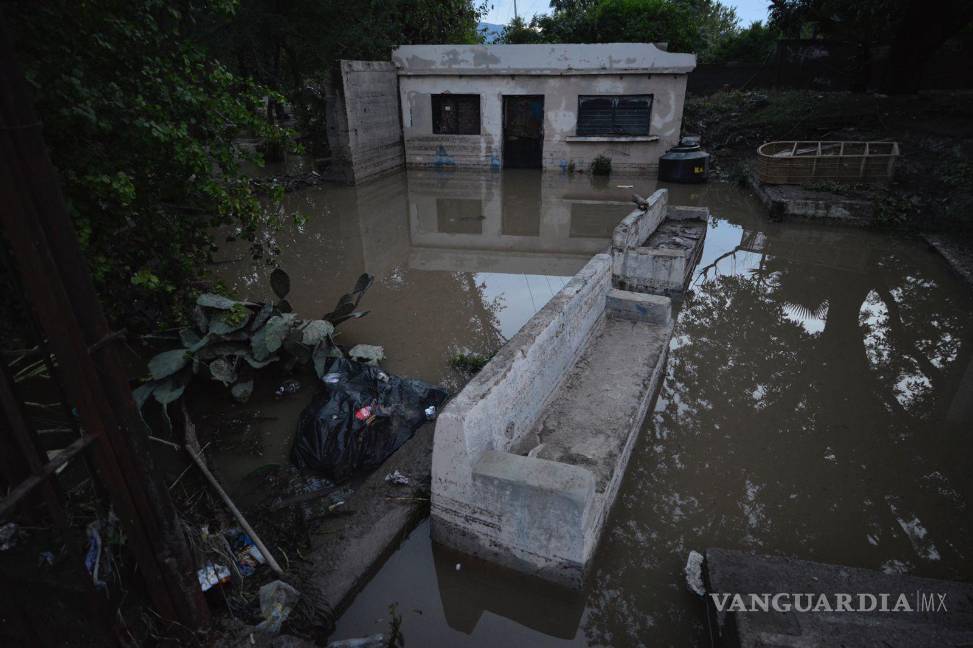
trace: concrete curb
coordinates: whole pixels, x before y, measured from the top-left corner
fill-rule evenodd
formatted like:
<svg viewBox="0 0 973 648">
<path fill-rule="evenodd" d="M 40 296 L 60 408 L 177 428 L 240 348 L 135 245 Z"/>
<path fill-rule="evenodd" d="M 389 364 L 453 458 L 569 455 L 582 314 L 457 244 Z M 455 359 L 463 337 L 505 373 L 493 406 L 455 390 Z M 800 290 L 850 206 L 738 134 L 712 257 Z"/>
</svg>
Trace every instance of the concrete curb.
<svg viewBox="0 0 973 648">
<path fill-rule="evenodd" d="M 973 252 L 969 245 L 948 235 L 924 233 L 920 236 L 937 252 L 945 259 L 955 273 L 960 277 L 973 289 Z"/>
<path fill-rule="evenodd" d="M 747 178 L 750 187 L 768 210 L 771 220 L 780 220 L 798 218 L 812 221 L 859 226 L 870 226 L 874 224 L 874 204 L 870 201 L 851 198 L 830 192 L 808 190 L 802 187 L 790 185 L 765 185 L 759 182 L 754 174 L 749 174 Z"/>
<path fill-rule="evenodd" d="M 434 424 L 423 425 L 410 440 L 360 485 L 346 503 L 346 508 L 355 513 L 325 519 L 312 535 L 312 551 L 306 558 L 309 565 L 301 570 L 301 582 L 296 584 L 304 600 L 313 609 L 313 617 L 330 630 L 334 622 L 410 532 L 428 515 L 430 473 Z M 385 482 L 385 476 L 396 469 L 412 480 L 413 486 L 394 486 Z"/>
</svg>

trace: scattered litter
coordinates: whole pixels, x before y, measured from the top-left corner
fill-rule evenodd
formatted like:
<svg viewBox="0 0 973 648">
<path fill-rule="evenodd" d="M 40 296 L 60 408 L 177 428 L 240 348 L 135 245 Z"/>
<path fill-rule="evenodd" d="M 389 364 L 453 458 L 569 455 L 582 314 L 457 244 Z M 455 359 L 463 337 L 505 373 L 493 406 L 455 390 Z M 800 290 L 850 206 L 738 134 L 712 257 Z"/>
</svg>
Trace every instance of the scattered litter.
<svg viewBox="0 0 973 648">
<path fill-rule="evenodd" d="M 329 384 L 338 384 L 341 380 L 343 375 L 339 372 L 331 372 L 333 373 L 328 373 L 322 376 L 321 379 L 324 383 Z"/>
<path fill-rule="evenodd" d="M 231 547 L 234 551 L 235 559 L 241 575 L 247 577 L 253 575 L 259 565 L 265 564 L 265 560 L 259 549 L 254 543 L 250 536 L 238 528 L 233 528 L 225 532 Z"/>
<path fill-rule="evenodd" d="M 455 568 L 456 571 L 460 571 L 461 569 L 461 565 L 460 563 L 456 563 Z"/>
<path fill-rule="evenodd" d="M 205 592 L 217 585 L 225 584 L 231 581 L 231 574 L 229 568 L 221 564 L 207 563 L 205 566 L 197 570 L 197 578 L 199 582 L 201 590 Z"/>
<path fill-rule="evenodd" d="M 629 189 L 634 188 L 634 185 L 616 185 L 616 188 L 625 189 Z"/>
<path fill-rule="evenodd" d="M 437 410 L 436 406 L 432 405 L 423 410 L 428 421 L 436 418 L 437 414 Z"/>
<path fill-rule="evenodd" d="M 407 486 L 411 484 L 411 479 L 407 476 L 403 474 L 398 470 L 396 470 L 385 475 L 385 482 L 390 483 L 396 486 Z"/>
<path fill-rule="evenodd" d="M 704 560 L 704 556 L 695 550 L 691 550 L 688 557 L 684 570 L 687 587 L 692 591 L 699 596 L 705 596 L 705 588 L 702 575 L 702 568 Z"/>
<path fill-rule="evenodd" d="M 427 419 L 425 410 L 431 406 L 440 407 L 449 395 L 445 390 L 418 380 L 402 378 L 388 374 L 375 366 L 355 362 L 342 358 L 331 358 L 325 373 L 341 373 L 344 379 L 338 384 L 322 383 L 313 401 L 301 414 L 291 457 L 297 468 L 313 470 L 336 482 L 344 482 L 360 470 L 377 467 L 403 445 Z"/>
<path fill-rule="evenodd" d="M 55 559 L 55 555 L 50 551 L 43 551 L 39 553 L 38 562 L 38 566 L 48 565 L 49 566 L 53 566 Z"/>
<path fill-rule="evenodd" d="M 281 625 L 287 619 L 300 595 L 296 589 L 283 581 L 277 580 L 260 587 L 259 596 L 261 615 L 264 620 L 257 625 L 257 629 L 267 633 L 276 634 L 280 631 Z"/>
<path fill-rule="evenodd" d="M 280 397 L 297 393 L 302 387 L 300 381 L 290 379 L 285 381 L 279 386 L 275 392 L 276 397 Z"/>
<path fill-rule="evenodd" d="M 103 590 L 107 590 L 107 583 L 100 578 L 102 546 L 102 540 L 99 530 L 100 524 L 97 520 L 90 523 L 87 527 L 87 535 L 89 542 L 88 550 L 85 556 L 84 563 L 87 570 L 91 576 L 96 589 Z"/>
<path fill-rule="evenodd" d="M 347 639 L 330 642 L 327 644 L 327 648 L 381 648 L 387 645 L 384 634 L 374 634 L 366 637 Z"/>
<path fill-rule="evenodd" d="M 349 350 L 348 354 L 351 359 L 364 362 L 370 365 L 377 365 L 381 360 L 385 359 L 383 347 L 374 345 L 359 344 Z"/>
<path fill-rule="evenodd" d="M 1 526 L 0 527 L 0 551 L 6 551 L 15 547 L 17 542 L 17 534 L 18 528 L 15 522 L 10 522 Z"/>
<path fill-rule="evenodd" d="M 911 566 L 908 562 L 897 560 L 890 560 L 883 562 L 880 568 L 883 573 L 889 575 L 900 575 L 909 573 Z"/>
</svg>

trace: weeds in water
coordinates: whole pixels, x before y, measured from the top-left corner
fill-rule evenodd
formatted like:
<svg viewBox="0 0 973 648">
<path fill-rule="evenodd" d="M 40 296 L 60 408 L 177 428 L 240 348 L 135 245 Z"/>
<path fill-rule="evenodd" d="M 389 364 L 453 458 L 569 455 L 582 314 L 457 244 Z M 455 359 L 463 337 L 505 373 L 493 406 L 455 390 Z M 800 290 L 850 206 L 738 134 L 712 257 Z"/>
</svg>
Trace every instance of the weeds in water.
<svg viewBox="0 0 973 648">
<path fill-rule="evenodd" d="M 741 187 L 745 187 L 748 186 L 750 177 L 752 172 L 752 167 L 749 163 L 743 162 L 739 162 L 731 167 L 727 174 L 727 180 Z"/>
<path fill-rule="evenodd" d="M 612 158 L 602 155 L 598 155 L 593 161 L 591 165 L 591 171 L 592 175 L 601 176 L 606 176 L 610 175 L 612 168 Z"/>
<path fill-rule="evenodd" d="M 450 366 L 457 370 L 467 374 L 474 375 L 480 371 L 489 361 L 493 355 L 488 356 L 476 353 L 471 353 L 459 352 L 450 357 L 449 362 Z"/>
<path fill-rule="evenodd" d="M 389 648 L 404 648 L 405 644 L 405 639 L 401 629 L 402 621 L 402 617 L 397 608 L 397 603 L 393 603 L 389 605 L 390 625 L 386 647 Z"/>
</svg>

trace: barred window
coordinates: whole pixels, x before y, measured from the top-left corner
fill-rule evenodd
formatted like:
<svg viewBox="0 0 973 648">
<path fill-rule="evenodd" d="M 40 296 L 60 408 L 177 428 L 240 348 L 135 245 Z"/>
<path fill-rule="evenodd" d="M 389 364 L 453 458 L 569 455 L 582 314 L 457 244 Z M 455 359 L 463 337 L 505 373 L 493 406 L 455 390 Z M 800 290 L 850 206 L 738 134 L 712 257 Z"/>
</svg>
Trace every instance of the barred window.
<svg viewBox="0 0 973 648">
<path fill-rule="evenodd" d="M 473 94 L 439 94 L 432 96 L 432 111 L 433 133 L 439 134 L 480 135 L 480 96 Z"/>
<path fill-rule="evenodd" d="M 581 95 L 578 100 L 578 113 L 576 135 L 581 136 L 614 135 L 648 135 L 650 122 L 653 95 Z"/>
</svg>

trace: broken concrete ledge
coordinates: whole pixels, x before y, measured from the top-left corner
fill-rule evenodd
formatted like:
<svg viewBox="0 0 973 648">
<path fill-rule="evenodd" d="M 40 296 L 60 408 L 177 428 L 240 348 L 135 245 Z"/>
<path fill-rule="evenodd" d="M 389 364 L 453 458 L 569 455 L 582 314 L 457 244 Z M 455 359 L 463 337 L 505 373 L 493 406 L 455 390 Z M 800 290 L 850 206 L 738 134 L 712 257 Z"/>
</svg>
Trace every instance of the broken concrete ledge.
<svg viewBox="0 0 973 648">
<path fill-rule="evenodd" d="M 302 594 L 302 601 L 311 607 L 313 619 L 323 627 L 330 627 L 409 533 L 424 519 L 428 512 L 428 494 L 426 490 L 429 480 L 434 427 L 431 423 L 422 426 L 416 434 L 362 483 L 343 506 L 350 514 L 323 518 L 311 536 L 312 553 L 303 557 L 309 565 L 300 571 L 301 581 L 295 584 Z M 396 470 L 409 477 L 414 484 L 410 487 L 397 487 L 385 482 L 385 475 Z M 291 556 L 292 561 L 301 557 Z"/>
<path fill-rule="evenodd" d="M 888 648 L 926 648 L 973 645 L 973 584 L 930 579 L 781 557 L 754 555 L 739 551 L 707 549 L 705 559 L 706 590 L 710 594 L 731 595 L 721 613 L 710 595 L 706 608 L 719 633 L 718 645 L 737 648 L 761 648 L 771 646 L 880 646 Z M 762 604 L 751 603 L 751 594 L 761 600 L 762 595 L 784 595 L 767 611 L 763 611 Z M 826 608 L 839 606 L 838 594 L 851 596 L 845 600 L 846 609 L 833 611 Z M 819 611 L 804 611 L 808 595 Z M 800 612 L 796 608 L 794 595 L 800 595 L 805 602 Z M 735 594 L 742 596 L 734 611 L 728 609 Z M 912 611 L 903 609 L 900 594 Z M 875 596 L 875 611 L 865 611 L 872 603 Z M 822 594 L 828 605 L 820 604 Z"/>
<path fill-rule="evenodd" d="M 946 234 L 925 233 L 921 235 L 928 245 L 941 255 L 946 261 L 951 269 L 971 287 L 973 287 L 973 250 L 971 250 L 969 242 Z"/>
<path fill-rule="evenodd" d="M 832 192 L 811 190 L 797 185 L 767 185 L 760 183 L 754 174 L 748 174 L 748 181 L 751 188 L 767 209 L 772 220 L 783 220 L 787 218 L 796 218 L 859 226 L 867 226 L 875 223 L 875 206 L 872 200 L 851 197 Z"/>
<path fill-rule="evenodd" d="M 673 296 L 681 295 L 691 280 L 692 273 L 702 254 L 710 211 L 704 207 L 670 206 L 668 202 L 668 189 L 659 189 L 648 198 L 644 209 L 636 209 L 618 224 L 614 230 L 611 246 L 613 285 L 626 290 Z"/>
<path fill-rule="evenodd" d="M 438 543 L 565 586 L 580 587 L 640 428 L 659 383 L 672 330 L 671 305 L 668 299 L 612 290 L 610 255 L 598 254 L 498 352 L 487 366 L 446 406 L 437 421 L 432 466 L 432 537 Z"/>
</svg>

